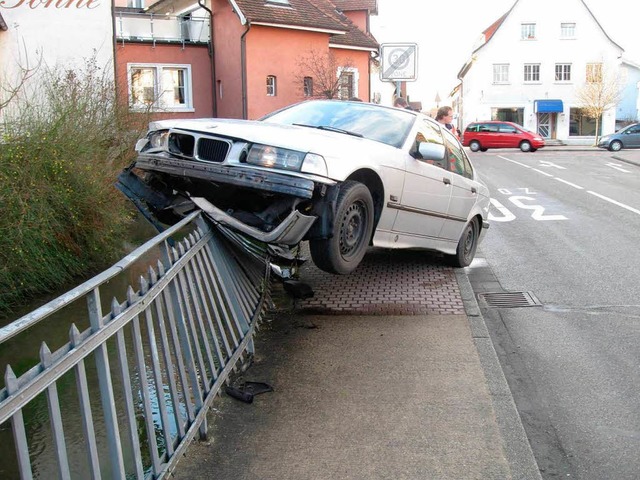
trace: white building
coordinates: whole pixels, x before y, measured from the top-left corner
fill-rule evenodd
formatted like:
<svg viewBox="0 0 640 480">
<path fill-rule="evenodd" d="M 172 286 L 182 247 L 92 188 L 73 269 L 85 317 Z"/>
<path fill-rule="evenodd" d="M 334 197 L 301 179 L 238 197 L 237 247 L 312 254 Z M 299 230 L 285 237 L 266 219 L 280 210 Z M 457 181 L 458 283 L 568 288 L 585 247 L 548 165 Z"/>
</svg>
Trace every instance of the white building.
<svg viewBox="0 0 640 480">
<path fill-rule="evenodd" d="M 583 0 L 516 0 L 511 9 L 484 32 L 481 45 L 473 51 L 471 58 L 457 74 L 462 84 L 458 90 L 459 126 L 463 128 L 471 121 L 494 119 L 514 121 L 548 139 L 557 139 L 567 144 L 592 144 L 595 133 L 595 121 L 582 113 L 576 92 L 589 79 L 605 76 L 605 80 L 619 74 L 623 49 L 610 39 Z M 615 131 L 616 107 L 612 106 L 603 116 L 601 132 L 606 133 Z"/>
</svg>

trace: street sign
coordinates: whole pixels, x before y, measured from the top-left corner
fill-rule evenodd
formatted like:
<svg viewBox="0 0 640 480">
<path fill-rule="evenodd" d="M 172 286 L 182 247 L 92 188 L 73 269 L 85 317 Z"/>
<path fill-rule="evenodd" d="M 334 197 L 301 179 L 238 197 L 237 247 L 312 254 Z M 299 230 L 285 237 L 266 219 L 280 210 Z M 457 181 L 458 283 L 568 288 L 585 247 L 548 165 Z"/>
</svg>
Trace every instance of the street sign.
<svg viewBox="0 0 640 480">
<path fill-rule="evenodd" d="M 411 43 L 394 43 L 392 44 L 381 44 L 380 48 L 381 68 L 380 74 L 381 80 L 396 81 L 415 81 L 417 78 L 417 70 L 418 58 L 417 56 L 418 48 L 417 44 Z"/>
</svg>

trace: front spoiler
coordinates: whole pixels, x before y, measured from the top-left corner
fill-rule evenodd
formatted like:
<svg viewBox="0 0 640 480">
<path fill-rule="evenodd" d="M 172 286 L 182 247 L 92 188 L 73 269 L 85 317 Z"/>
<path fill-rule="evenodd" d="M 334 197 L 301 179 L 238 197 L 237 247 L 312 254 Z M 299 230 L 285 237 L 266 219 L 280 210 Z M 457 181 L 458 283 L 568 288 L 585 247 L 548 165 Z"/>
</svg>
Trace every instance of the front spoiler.
<svg viewBox="0 0 640 480">
<path fill-rule="evenodd" d="M 205 199 L 201 197 L 191 197 L 192 202 L 213 220 L 224 225 L 232 228 L 265 243 L 287 245 L 294 245 L 298 244 L 309 230 L 317 217 L 305 215 L 296 210 L 292 211 L 276 228 L 269 232 L 264 232 L 248 225 L 236 219 L 215 206 Z"/>
</svg>

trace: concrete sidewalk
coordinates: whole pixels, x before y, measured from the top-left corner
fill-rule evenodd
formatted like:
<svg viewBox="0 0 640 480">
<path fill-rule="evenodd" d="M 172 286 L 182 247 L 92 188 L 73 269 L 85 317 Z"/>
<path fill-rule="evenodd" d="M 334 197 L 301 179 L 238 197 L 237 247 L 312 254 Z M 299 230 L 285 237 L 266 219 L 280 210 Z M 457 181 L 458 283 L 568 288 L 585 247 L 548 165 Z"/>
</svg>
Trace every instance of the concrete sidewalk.
<svg viewBox="0 0 640 480">
<path fill-rule="evenodd" d="M 193 442 L 174 473 L 177 479 L 374 479 L 539 479 L 540 475 L 466 274 L 418 253 L 372 251 L 354 274 L 338 277 L 322 273 L 311 265 L 304 268 L 300 277 L 314 287 L 315 299 L 297 303 L 292 310 L 274 315 L 262 327 L 257 338 L 255 362 L 244 375 L 244 380 L 268 382 L 275 391 L 258 395 L 252 404 L 244 404 L 223 394 L 210 413 L 210 442 Z M 338 298 L 348 288 L 360 288 L 345 297 L 364 300 L 347 305 Z M 363 310 L 370 303 L 377 305 L 375 312 Z M 419 302 L 427 292 L 432 293 L 428 301 Z"/>
</svg>

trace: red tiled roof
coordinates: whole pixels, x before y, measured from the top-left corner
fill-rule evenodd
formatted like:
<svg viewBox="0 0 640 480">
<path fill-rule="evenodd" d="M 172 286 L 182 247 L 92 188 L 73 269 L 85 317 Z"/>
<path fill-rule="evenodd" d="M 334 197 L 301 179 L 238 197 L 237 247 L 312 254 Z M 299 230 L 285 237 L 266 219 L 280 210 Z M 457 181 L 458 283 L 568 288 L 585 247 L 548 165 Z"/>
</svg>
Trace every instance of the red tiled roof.
<svg viewBox="0 0 640 480">
<path fill-rule="evenodd" d="M 377 15 L 377 0 L 331 0 L 341 11 L 350 11 L 367 10 L 370 14 Z"/>
</svg>

